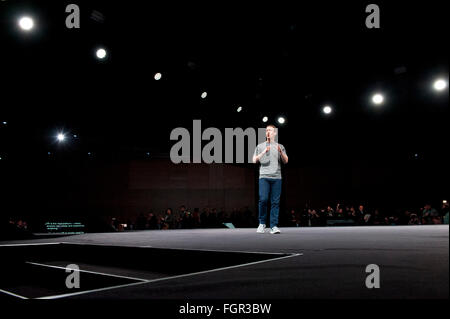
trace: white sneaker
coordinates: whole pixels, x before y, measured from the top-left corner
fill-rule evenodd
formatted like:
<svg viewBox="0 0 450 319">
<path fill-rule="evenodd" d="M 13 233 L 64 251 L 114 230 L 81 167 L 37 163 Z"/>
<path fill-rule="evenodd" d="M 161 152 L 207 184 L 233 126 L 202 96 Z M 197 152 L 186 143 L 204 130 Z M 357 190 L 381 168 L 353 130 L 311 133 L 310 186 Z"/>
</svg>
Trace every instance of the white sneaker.
<svg viewBox="0 0 450 319">
<path fill-rule="evenodd" d="M 280 229 L 276 226 L 272 228 L 271 227 L 270 233 L 273 234 L 279 234 L 281 233 Z"/>
<path fill-rule="evenodd" d="M 264 224 L 260 224 L 258 227 L 256 232 L 259 233 L 264 233 L 265 231 L 266 225 Z"/>
</svg>

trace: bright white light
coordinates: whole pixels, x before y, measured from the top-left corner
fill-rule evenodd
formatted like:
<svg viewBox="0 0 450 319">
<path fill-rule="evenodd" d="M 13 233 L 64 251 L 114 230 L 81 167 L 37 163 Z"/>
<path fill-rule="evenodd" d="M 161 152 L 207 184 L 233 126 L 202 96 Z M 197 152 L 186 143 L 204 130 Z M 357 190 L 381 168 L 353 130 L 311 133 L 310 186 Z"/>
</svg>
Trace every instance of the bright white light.
<svg viewBox="0 0 450 319">
<path fill-rule="evenodd" d="M 3 125 L 7 125 L 7 122 L 5 121 L 2 122 Z"/>
<path fill-rule="evenodd" d="M 65 135 L 61 133 L 60 132 L 57 136 L 57 140 L 61 142 L 64 141 L 65 137 Z"/>
<path fill-rule="evenodd" d="M 443 204 L 447 204 L 447 200 L 443 200 Z"/>
<path fill-rule="evenodd" d="M 107 53 L 105 49 L 101 48 L 97 50 L 96 53 L 97 58 L 102 59 L 104 59 L 106 57 Z"/>
<path fill-rule="evenodd" d="M 205 99 L 207 96 L 207 92 L 203 92 L 201 95 L 201 98 Z"/>
<path fill-rule="evenodd" d="M 442 91 L 443 90 L 447 87 L 447 83 L 446 81 L 442 79 L 439 79 L 434 82 L 434 89 L 438 91 Z"/>
<path fill-rule="evenodd" d="M 279 124 L 284 124 L 285 122 L 285 118 L 283 117 L 279 117 L 277 120 Z"/>
<path fill-rule="evenodd" d="M 241 112 L 242 111 L 242 107 L 240 105 L 237 109 L 237 112 Z"/>
<path fill-rule="evenodd" d="M 379 94 L 374 94 L 372 98 L 372 101 L 373 103 L 378 105 L 383 103 L 384 99 L 383 95 Z"/>
<path fill-rule="evenodd" d="M 326 114 L 330 114 L 332 112 L 332 108 L 329 106 L 324 106 L 323 109 L 323 113 Z"/>
<path fill-rule="evenodd" d="M 30 31 L 34 26 L 34 22 L 32 18 L 28 17 L 23 17 L 19 19 L 19 26 L 22 30 L 26 31 Z"/>
<path fill-rule="evenodd" d="M 268 117 L 266 116 L 264 116 L 262 120 L 263 122 L 267 122 L 268 121 Z"/>
<path fill-rule="evenodd" d="M 160 80 L 162 76 L 162 74 L 161 73 L 157 73 L 154 75 L 154 79 L 156 80 Z"/>
</svg>

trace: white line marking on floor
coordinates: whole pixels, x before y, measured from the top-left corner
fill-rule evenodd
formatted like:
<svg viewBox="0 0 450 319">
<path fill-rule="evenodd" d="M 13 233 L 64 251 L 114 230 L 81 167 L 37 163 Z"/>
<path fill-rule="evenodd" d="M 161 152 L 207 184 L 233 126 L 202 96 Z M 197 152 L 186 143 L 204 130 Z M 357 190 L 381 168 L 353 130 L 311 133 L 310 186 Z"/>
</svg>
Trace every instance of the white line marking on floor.
<svg viewBox="0 0 450 319">
<path fill-rule="evenodd" d="M 108 287 L 84 291 L 73 293 L 59 295 L 40 297 L 35 299 L 59 299 L 73 296 L 78 295 L 102 291 L 115 289 L 122 288 L 139 285 L 144 284 L 149 282 L 145 281 L 144 281 L 142 282 L 133 283 L 121 285 Z"/>
<path fill-rule="evenodd" d="M 123 247 L 128 248 L 148 248 L 161 249 L 174 250 L 201 251 L 210 252 L 241 253 L 258 254 L 277 255 L 281 255 L 292 254 L 290 253 L 278 253 L 270 252 L 248 251 L 226 250 L 201 249 L 193 248 L 188 248 L 166 247 L 144 246 L 130 246 L 124 245 L 102 244 L 82 243 L 72 242 L 59 242 L 62 244 L 86 245 L 97 246 Z"/>
<path fill-rule="evenodd" d="M 7 247 L 24 246 L 30 246 L 47 245 L 51 245 L 60 244 L 60 242 L 51 242 L 49 243 L 36 243 L 18 244 L 8 244 L 0 245 L 0 247 Z"/>
<path fill-rule="evenodd" d="M 13 293 L 2 289 L 0 289 L 0 293 L 1 292 L 5 294 L 9 295 L 22 299 L 29 299 L 29 298 L 16 294 Z"/>
<path fill-rule="evenodd" d="M 275 255 L 285 255 L 290 253 L 279 253 L 267 252 L 251 251 L 247 251 L 227 250 L 223 250 L 203 249 L 189 248 L 165 247 L 154 247 L 152 248 L 159 249 L 165 249 L 182 250 L 195 251 L 214 252 L 234 253 L 241 253 L 256 254 Z"/>
<path fill-rule="evenodd" d="M 83 270 L 80 269 L 79 271 L 81 272 L 94 274 L 107 276 L 120 278 L 133 280 L 142 281 L 147 281 L 146 279 L 117 275 L 110 274 L 98 272 Z M 26 261 L 25 263 L 34 265 L 46 267 L 51 268 L 62 269 L 67 270 L 65 269 L 74 270 L 79 270 L 77 269 L 73 269 L 60 266 L 57 266 L 39 263 L 32 262 Z"/>
<path fill-rule="evenodd" d="M 247 263 L 238 265 L 223 267 L 215 269 L 197 272 L 179 275 L 149 280 L 142 282 L 123 285 L 118 286 L 101 288 L 97 289 L 66 294 L 42 297 L 35 299 L 56 299 L 69 297 L 79 295 L 102 291 L 110 290 L 120 288 L 144 284 L 170 280 L 173 279 L 183 278 L 193 276 L 209 273 L 238 268 L 268 262 L 289 258 L 301 256 L 304 254 L 302 253 L 298 253 L 296 254 L 292 254 L 288 256 L 279 257 L 265 260 Z"/>
</svg>

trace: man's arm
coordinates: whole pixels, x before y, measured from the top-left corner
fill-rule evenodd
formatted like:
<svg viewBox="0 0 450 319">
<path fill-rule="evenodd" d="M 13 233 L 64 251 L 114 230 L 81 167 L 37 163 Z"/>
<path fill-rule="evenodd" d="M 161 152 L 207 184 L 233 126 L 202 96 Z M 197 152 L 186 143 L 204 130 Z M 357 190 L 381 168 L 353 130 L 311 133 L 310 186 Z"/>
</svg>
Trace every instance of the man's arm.
<svg viewBox="0 0 450 319">
<path fill-rule="evenodd" d="M 262 152 L 258 155 L 256 155 L 256 151 L 255 150 L 255 155 L 253 157 L 253 163 L 255 163 L 259 162 L 262 156 L 267 153 L 267 152 L 270 148 L 270 146 L 266 147 L 268 148 L 265 148 L 263 152 Z"/>
<path fill-rule="evenodd" d="M 283 151 L 278 143 L 278 150 L 281 156 L 283 163 L 286 164 L 288 163 L 288 157 L 286 153 L 284 152 Z"/>
</svg>

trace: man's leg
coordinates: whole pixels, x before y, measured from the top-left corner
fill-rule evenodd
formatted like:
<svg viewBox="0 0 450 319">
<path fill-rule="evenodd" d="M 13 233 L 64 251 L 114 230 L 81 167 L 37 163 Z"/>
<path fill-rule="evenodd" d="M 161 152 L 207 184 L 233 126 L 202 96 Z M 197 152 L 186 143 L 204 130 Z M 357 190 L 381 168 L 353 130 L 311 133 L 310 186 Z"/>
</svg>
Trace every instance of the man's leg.
<svg viewBox="0 0 450 319">
<path fill-rule="evenodd" d="M 259 220 L 260 224 L 266 224 L 267 212 L 268 201 L 270 188 L 269 182 L 268 180 L 264 178 L 260 178 L 259 181 Z"/>
<path fill-rule="evenodd" d="M 270 220 L 270 228 L 272 228 L 276 226 L 278 226 L 279 210 L 279 205 L 280 201 L 281 191 L 282 180 L 280 179 L 275 179 L 271 181 L 271 186 L 270 199 L 271 203 Z"/>
</svg>

